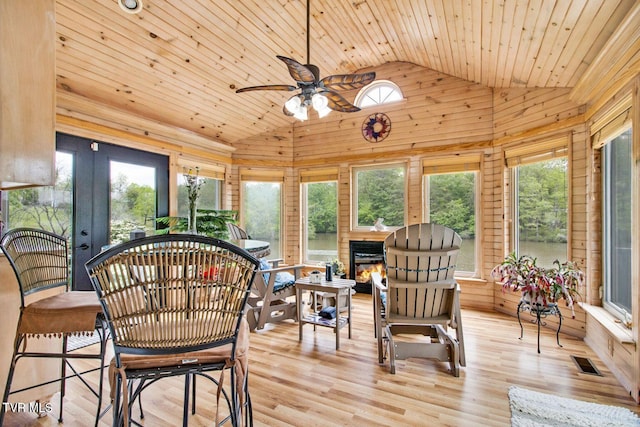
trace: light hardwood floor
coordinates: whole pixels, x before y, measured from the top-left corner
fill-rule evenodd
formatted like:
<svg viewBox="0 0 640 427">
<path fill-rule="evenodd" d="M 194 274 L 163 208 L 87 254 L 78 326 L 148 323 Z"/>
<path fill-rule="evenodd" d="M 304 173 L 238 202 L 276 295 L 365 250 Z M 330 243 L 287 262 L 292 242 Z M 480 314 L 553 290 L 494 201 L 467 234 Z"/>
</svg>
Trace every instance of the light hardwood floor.
<svg viewBox="0 0 640 427">
<path fill-rule="evenodd" d="M 298 324 L 288 321 L 251 334 L 250 371 L 250 387 L 255 426 L 401 426 L 418 425 L 441 426 L 509 426 L 510 414 L 507 393 L 509 386 L 514 385 L 582 400 L 626 407 L 640 414 L 640 409 L 611 373 L 582 341 L 560 334 L 562 349 L 556 345 L 554 331 L 544 329 L 541 336 L 541 355 L 536 353 L 536 325 L 526 323 L 524 339 L 518 340 L 520 331 L 515 318 L 496 313 L 463 310 L 467 365 L 457 379 L 447 372 L 448 364 L 429 360 L 397 361 L 397 374 L 389 374 L 388 365 L 378 366 L 373 329 L 371 295 L 354 296 L 354 326 L 352 340 L 347 339 L 347 330 L 342 330 L 340 351 L 335 349 L 335 337 L 329 328 L 319 328 L 314 332 L 311 325 L 305 325 L 303 342 L 298 342 Z M 144 426 L 175 426 L 181 423 L 182 392 L 180 380 L 169 379 L 154 385 L 142 395 L 146 414 Z M 74 379 L 70 384 L 65 401 L 65 426 L 92 426 L 95 401 Z M 192 426 L 211 425 L 216 412 L 211 403 L 215 401 L 214 388 L 201 379 L 198 383 L 198 414 L 190 420 Z M 10 414 L 4 426 L 57 426 L 57 395 L 55 395 L 53 413 L 40 419 L 31 414 Z M 569 355 L 589 357 L 604 376 L 581 374 Z M 109 426 L 110 414 L 99 425 Z"/>
</svg>

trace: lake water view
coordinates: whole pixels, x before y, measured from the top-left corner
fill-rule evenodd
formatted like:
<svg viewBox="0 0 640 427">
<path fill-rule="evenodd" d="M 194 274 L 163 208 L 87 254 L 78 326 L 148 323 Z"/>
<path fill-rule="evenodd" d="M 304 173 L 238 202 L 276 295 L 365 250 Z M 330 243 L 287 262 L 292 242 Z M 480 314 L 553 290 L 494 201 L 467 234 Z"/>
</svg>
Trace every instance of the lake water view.
<svg viewBox="0 0 640 427">
<path fill-rule="evenodd" d="M 530 255 L 536 257 L 538 266 L 549 267 L 553 265 L 553 261 L 557 259 L 561 262 L 567 261 L 566 243 L 525 242 L 521 244 L 521 253 Z M 310 261 L 317 262 L 325 262 L 333 260 L 337 257 L 337 235 L 332 233 L 323 234 L 317 233 L 315 239 L 309 241 L 309 247 Z M 463 239 L 457 265 L 457 271 L 474 271 L 474 257 L 475 239 Z M 345 264 L 348 263 L 348 254 L 342 260 Z"/>
</svg>

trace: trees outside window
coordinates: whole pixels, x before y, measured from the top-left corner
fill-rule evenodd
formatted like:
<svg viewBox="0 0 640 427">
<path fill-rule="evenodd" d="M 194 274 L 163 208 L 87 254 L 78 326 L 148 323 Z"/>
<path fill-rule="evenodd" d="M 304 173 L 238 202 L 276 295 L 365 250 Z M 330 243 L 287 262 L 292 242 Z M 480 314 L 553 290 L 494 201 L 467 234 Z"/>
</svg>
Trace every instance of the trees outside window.
<svg viewBox="0 0 640 427">
<path fill-rule="evenodd" d="M 515 185 L 514 204 L 514 224 L 518 225 L 514 229 L 514 244 L 517 255 L 529 255 L 536 258 L 538 265 L 550 267 L 556 259 L 562 261 L 567 260 L 567 236 L 568 202 L 567 157 L 560 157 L 513 167 Z"/>
<path fill-rule="evenodd" d="M 460 172 L 458 173 L 448 173 L 425 175 L 426 181 L 425 187 L 428 194 L 425 198 L 427 205 L 425 210 L 428 222 L 440 224 L 455 230 L 462 238 L 461 250 L 457 262 L 456 273 L 467 273 L 472 275 L 476 273 L 476 183 L 477 172 Z"/>
<path fill-rule="evenodd" d="M 57 151 L 56 156 L 56 169 L 55 173 L 56 179 L 54 186 L 40 187 L 9 191 L 5 192 L 6 200 L 3 204 L 5 213 L 6 229 L 24 227 L 43 229 L 67 237 L 71 236 L 73 189 L 73 154 Z"/>
<path fill-rule="evenodd" d="M 304 261 L 314 264 L 321 262 L 330 262 L 338 257 L 337 226 L 337 180 L 328 182 L 312 182 L 303 184 L 302 188 L 304 205 L 303 210 L 304 225 L 303 229 L 305 246 L 304 247 Z"/>
<path fill-rule="evenodd" d="M 197 209 L 214 210 L 219 210 L 221 203 L 221 185 L 222 181 L 218 179 L 210 178 L 203 176 L 198 177 L 202 182 L 199 193 L 197 205 Z M 178 205 L 177 203 L 178 216 L 187 217 L 189 210 L 189 206 L 185 181 L 184 174 L 181 173 L 177 174 L 178 190 Z"/>
<path fill-rule="evenodd" d="M 370 229 L 379 218 L 384 218 L 383 224 L 389 227 L 404 227 L 406 215 L 405 192 L 405 165 L 388 165 L 371 167 L 354 168 L 353 172 L 354 192 L 353 196 L 354 228 L 363 228 Z"/>
<path fill-rule="evenodd" d="M 276 182 L 242 181 L 242 188 L 241 219 L 242 224 L 249 235 L 254 239 L 265 241 L 269 241 L 271 251 L 270 258 L 280 258 L 282 253 L 280 245 L 281 239 L 281 205 L 282 183 Z"/>
</svg>

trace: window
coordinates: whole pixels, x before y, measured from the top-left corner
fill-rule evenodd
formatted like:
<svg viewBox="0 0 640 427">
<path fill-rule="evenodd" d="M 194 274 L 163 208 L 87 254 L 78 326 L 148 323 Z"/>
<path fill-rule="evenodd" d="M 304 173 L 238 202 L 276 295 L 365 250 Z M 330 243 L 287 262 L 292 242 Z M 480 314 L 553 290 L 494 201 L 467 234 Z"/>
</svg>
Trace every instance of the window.
<svg viewBox="0 0 640 427">
<path fill-rule="evenodd" d="M 457 173 L 434 174 L 425 176 L 426 181 L 425 186 L 427 193 L 426 221 L 444 225 L 456 231 L 462 238 L 461 250 L 457 262 L 456 274 L 465 273 L 476 274 L 476 188 L 477 172 L 459 172 Z"/>
<path fill-rule="evenodd" d="M 568 208 L 569 196 L 567 151 L 568 153 L 568 137 L 562 136 L 557 138 L 539 141 L 529 144 L 520 144 L 505 150 L 507 166 L 511 168 L 512 176 L 512 249 L 518 255 L 529 255 L 537 259 L 537 265 L 551 267 L 555 260 L 566 261 L 568 256 Z"/>
<path fill-rule="evenodd" d="M 423 187 L 425 192 L 424 199 L 424 220 L 446 226 L 456 231 L 462 238 L 461 250 L 457 262 L 456 275 L 469 276 L 478 276 L 477 263 L 479 240 L 477 235 L 478 207 L 477 199 L 478 191 L 478 179 L 481 161 L 481 153 L 466 153 L 455 156 L 433 157 L 423 160 Z"/>
<path fill-rule="evenodd" d="M 250 236 L 254 239 L 269 242 L 271 251 L 270 258 L 281 258 L 284 254 L 281 245 L 282 215 L 282 186 L 284 179 L 284 173 L 276 171 L 255 171 L 249 170 L 240 172 L 241 188 L 241 200 L 240 223 Z"/>
<path fill-rule="evenodd" d="M 4 215 L 5 229 L 11 229 L 22 227 L 30 227 L 42 229 L 64 236 L 71 236 L 72 219 L 73 181 L 73 154 L 57 151 L 56 156 L 55 186 L 39 187 L 2 192 L 2 210 Z"/>
<path fill-rule="evenodd" d="M 310 182 L 302 184 L 303 218 L 303 232 L 304 250 L 303 259 L 310 264 L 316 264 L 320 262 L 330 262 L 338 257 L 337 222 L 337 181 L 329 181 L 325 182 Z"/>
<path fill-rule="evenodd" d="M 395 228 L 404 226 L 406 215 L 405 192 L 405 165 L 394 165 L 353 168 L 353 229 L 370 230 L 380 218 L 385 226 Z"/>
<path fill-rule="evenodd" d="M 197 210 L 219 210 L 221 203 L 222 181 L 219 179 L 211 178 L 200 176 L 202 183 L 199 194 L 197 205 Z M 178 205 L 178 216 L 184 217 L 188 216 L 189 207 L 185 182 L 184 174 L 178 174 L 177 178 L 178 180 Z"/>
<path fill-rule="evenodd" d="M 538 265 L 551 267 L 556 259 L 563 262 L 567 259 L 567 220 L 568 204 L 567 161 L 566 157 L 527 164 L 514 168 L 514 225 L 514 238 L 515 250 L 518 255 L 526 254 L 538 259 Z"/>
<path fill-rule="evenodd" d="M 602 172 L 603 184 L 602 188 L 603 222 L 602 226 L 603 234 L 603 258 L 604 306 L 622 319 L 631 314 L 632 310 L 632 290 L 631 283 L 632 253 L 631 249 L 632 207 L 633 200 L 632 193 L 632 129 L 628 128 L 621 134 L 610 139 L 602 148 Z"/>
<path fill-rule="evenodd" d="M 403 99 L 402 93 L 397 85 L 391 81 L 383 80 L 377 80 L 362 89 L 355 98 L 355 105 L 361 108 L 388 103 L 399 101 Z"/>
</svg>

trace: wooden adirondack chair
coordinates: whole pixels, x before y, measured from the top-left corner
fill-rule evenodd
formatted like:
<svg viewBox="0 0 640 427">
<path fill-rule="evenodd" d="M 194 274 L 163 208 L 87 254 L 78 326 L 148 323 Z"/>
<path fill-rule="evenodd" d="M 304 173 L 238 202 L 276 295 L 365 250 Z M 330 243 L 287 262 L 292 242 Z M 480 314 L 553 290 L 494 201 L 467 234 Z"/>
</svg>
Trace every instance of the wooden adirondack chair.
<svg viewBox="0 0 640 427">
<path fill-rule="evenodd" d="M 459 305 L 459 288 L 453 276 L 461 242 L 460 236 L 449 228 L 436 224 L 422 223 L 401 228 L 390 234 L 385 240 L 386 285 L 382 283 L 380 274 L 374 274 L 374 307 L 379 363 L 383 363 L 385 358 L 389 357 L 391 373 L 395 373 L 395 359 L 422 358 L 433 358 L 450 363 L 451 371 L 454 376 L 459 376 L 459 366 L 465 366 L 463 336 Z M 421 335 L 424 339 L 406 341 L 402 339 L 406 335 Z"/>
<path fill-rule="evenodd" d="M 269 260 L 261 259 L 260 269 L 256 275 L 251 294 L 248 300 L 247 318 L 251 331 L 263 329 L 267 323 L 274 323 L 289 319 L 297 321 L 295 281 L 300 278 L 303 265 L 286 266 L 280 267 L 281 259 Z"/>
</svg>

